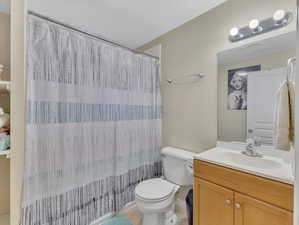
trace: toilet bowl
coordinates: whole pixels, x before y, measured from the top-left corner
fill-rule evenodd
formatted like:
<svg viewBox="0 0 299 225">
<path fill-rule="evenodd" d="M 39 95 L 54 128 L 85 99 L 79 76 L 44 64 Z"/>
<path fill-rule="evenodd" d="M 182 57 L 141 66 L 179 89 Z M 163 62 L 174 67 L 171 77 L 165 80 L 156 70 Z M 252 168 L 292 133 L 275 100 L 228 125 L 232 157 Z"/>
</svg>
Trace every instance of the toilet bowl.
<svg viewBox="0 0 299 225">
<path fill-rule="evenodd" d="M 184 150 L 168 147 L 162 149 L 161 153 L 162 155 L 162 161 L 164 174 L 164 178 L 155 178 L 144 181 L 138 184 L 135 189 L 135 201 L 138 208 L 143 214 L 143 225 L 176 225 L 175 204 L 175 195 L 181 186 L 185 186 L 192 185 L 192 172 L 189 167 L 190 161 L 195 154 Z"/>
<path fill-rule="evenodd" d="M 143 225 L 165 225 L 165 221 L 174 215 L 174 202 L 175 194 L 179 188 L 179 186 L 171 183 L 161 178 L 157 178 L 153 179 L 147 180 L 136 186 L 135 192 L 135 200 L 136 204 L 139 209 L 143 214 Z"/>
</svg>

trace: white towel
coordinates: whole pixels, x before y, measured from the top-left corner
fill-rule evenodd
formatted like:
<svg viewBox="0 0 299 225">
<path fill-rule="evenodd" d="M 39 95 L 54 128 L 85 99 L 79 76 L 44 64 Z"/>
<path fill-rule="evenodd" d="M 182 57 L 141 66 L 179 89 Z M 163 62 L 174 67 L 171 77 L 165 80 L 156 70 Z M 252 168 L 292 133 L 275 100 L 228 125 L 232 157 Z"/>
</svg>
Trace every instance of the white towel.
<svg viewBox="0 0 299 225">
<path fill-rule="evenodd" d="M 289 98 L 290 116 L 290 124 L 289 137 L 292 145 L 293 143 L 294 145 L 295 129 L 295 82 L 290 81 L 288 82 Z"/>
<path fill-rule="evenodd" d="M 285 81 L 280 88 L 277 95 L 276 104 L 275 121 L 275 125 L 274 144 L 276 148 L 289 151 L 290 149 L 290 145 L 293 140 L 294 134 L 294 105 L 295 89 L 293 82 Z"/>
</svg>

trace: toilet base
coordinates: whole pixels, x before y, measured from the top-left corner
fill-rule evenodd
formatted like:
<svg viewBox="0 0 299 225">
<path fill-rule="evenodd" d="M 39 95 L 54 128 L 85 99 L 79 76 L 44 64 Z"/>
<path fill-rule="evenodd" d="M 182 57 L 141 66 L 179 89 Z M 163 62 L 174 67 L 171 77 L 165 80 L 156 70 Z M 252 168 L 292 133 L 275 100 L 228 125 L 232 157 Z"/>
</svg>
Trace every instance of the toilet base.
<svg viewBox="0 0 299 225">
<path fill-rule="evenodd" d="M 143 217 L 143 221 L 142 225 L 165 225 L 165 217 L 164 213 L 157 213 L 153 214 L 144 214 Z"/>
<path fill-rule="evenodd" d="M 144 214 L 143 217 L 143 221 L 142 225 L 176 225 L 177 223 L 177 217 L 173 210 L 168 211 L 170 212 L 164 213 L 160 213 Z"/>
</svg>

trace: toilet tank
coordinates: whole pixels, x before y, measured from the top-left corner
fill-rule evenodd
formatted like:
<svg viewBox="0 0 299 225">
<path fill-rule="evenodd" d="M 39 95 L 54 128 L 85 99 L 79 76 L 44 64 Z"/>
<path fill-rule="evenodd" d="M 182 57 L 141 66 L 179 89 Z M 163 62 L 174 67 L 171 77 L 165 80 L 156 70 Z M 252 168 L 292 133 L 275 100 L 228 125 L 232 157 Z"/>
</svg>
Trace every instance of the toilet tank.
<svg viewBox="0 0 299 225">
<path fill-rule="evenodd" d="M 171 147 L 166 147 L 161 150 L 163 169 L 163 171 L 165 179 L 171 182 L 181 186 L 187 186 L 192 185 L 193 181 L 192 183 L 193 178 L 191 173 L 187 169 L 187 165 L 188 161 L 190 162 L 195 154 L 195 153 L 181 149 L 179 149 Z"/>
</svg>

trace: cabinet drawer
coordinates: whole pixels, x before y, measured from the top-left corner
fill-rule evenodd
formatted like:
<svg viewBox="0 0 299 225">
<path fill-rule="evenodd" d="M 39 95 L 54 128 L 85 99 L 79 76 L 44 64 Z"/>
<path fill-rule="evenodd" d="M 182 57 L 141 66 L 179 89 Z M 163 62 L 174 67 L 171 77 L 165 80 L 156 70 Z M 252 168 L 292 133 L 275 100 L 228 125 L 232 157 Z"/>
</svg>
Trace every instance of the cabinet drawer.
<svg viewBox="0 0 299 225">
<path fill-rule="evenodd" d="M 255 198 L 269 203 L 288 210 L 293 212 L 293 186 L 288 184 L 283 183 L 269 179 L 257 176 L 243 172 L 209 163 L 198 160 L 194 160 L 194 176 L 214 183 L 231 189 L 237 192 L 242 193 Z"/>
</svg>

